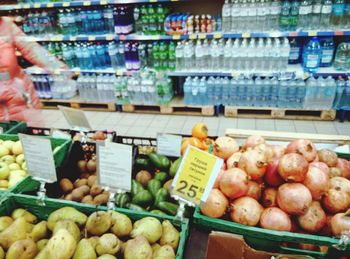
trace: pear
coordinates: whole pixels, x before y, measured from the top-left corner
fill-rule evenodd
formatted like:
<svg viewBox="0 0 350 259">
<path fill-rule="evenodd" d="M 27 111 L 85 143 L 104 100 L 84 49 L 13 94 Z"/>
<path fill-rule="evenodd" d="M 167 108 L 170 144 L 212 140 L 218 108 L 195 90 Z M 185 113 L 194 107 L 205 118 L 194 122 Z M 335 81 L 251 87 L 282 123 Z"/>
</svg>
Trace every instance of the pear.
<svg viewBox="0 0 350 259">
<path fill-rule="evenodd" d="M 49 240 L 50 239 L 42 239 L 37 242 L 37 247 L 39 251 L 42 251 L 46 246 Z"/>
<path fill-rule="evenodd" d="M 95 236 L 91 237 L 87 240 L 90 242 L 94 249 L 96 248 L 96 246 L 99 242 L 99 237 Z"/>
<path fill-rule="evenodd" d="M 35 225 L 33 224 L 29 224 L 31 223 L 26 222 L 25 226 L 26 232 L 26 233 L 30 234 L 28 233 L 31 233 Z"/>
<path fill-rule="evenodd" d="M 20 217 L 24 217 L 27 222 L 33 224 L 37 222 L 37 217 L 31 213 L 24 209 L 20 208 L 19 208 L 17 209 L 16 209 L 12 212 L 11 217 L 14 219 L 16 219 Z"/>
<path fill-rule="evenodd" d="M 172 225 L 170 221 L 166 220 L 165 219 L 162 223 L 162 235 L 160 239 L 160 245 L 164 246 L 165 245 L 170 245 L 176 252 L 179 242 L 179 237 L 180 235 L 177 229 Z"/>
<path fill-rule="evenodd" d="M 136 237 L 136 238 L 128 240 L 126 243 L 124 254 L 124 258 L 127 259 L 151 259 L 152 257 L 152 249 L 146 238 L 140 235 Z"/>
<path fill-rule="evenodd" d="M 12 224 L 14 220 L 11 217 L 7 216 L 3 216 L 1 217 L 0 218 L 0 232 L 1 232 L 11 225 Z"/>
<path fill-rule="evenodd" d="M 112 226 L 111 231 L 120 238 L 122 237 L 129 236 L 129 235 L 132 230 L 132 222 L 130 219 L 130 218 L 123 214 L 119 213 L 115 211 L 112 211 L 110 212 L 112 221 Z"/>
<path fill-rule="evenodd" d="M 143 236 L 147 239 L 150 244 L 152 244 L 156 242 L 161 238 L 162 234 L 162 226 L 159 220 L 155 218 L 151 217 L 146 217 L 139 220 L 134 223 L 134 227 L 130 234 L 131 237 L 134 238 L 139 235 Z"/>
<path fill-rule="evenodd" d="M 77 242 L 79 242 L 80 238 L 80 230 L 78 226 L 71 220 L 61 220 L 63 221 L 58 221 L 55 225 L 53 232 L 54 236 L 60 229 L 64 229 L 68 231 L 73 237 L 76 241 Z"/>
<path fill-rule="evenodd" d="M 49 231 L 47 225 L 47 221 L 41 221 L 41 222 L 35 225 L 29 236 L 31 238 L 36 242 L 44 238 L 48 237 L 49 233 Z"/>
<path fill-rule="evenodd" d="M 5 253 L 2 247 L 0 245 L 0 259 L 4 259 L 5 257 Z"/>
<path fill-rule="evenodd" d="M 99 211 L 93 213 L 88 217 L 85 228 L 89 234 L 94 235 L 100 236 L 108 231 L 111 226 L 111 215 L 107 212 L 103 211 Z"/>
<path fill-rule="evenodd" d="M 17 219 L 16 219 L 10 226 L 0 233 L 0 246 L 6 250 L 15 242 L 19 240 L 25 239 L 27 235 L 26 230 L 26 222 L 24 218 L 25 217 L 21 217 Z"/>
<path fill-rule="evenodd" d="M 30 259 L 34 258 L 38 251 L 36 243 L 31 239 L 26 239 L 22 240 L 19 240 L 13 243 L 8 250 L 6 254 L 6 259 L 19 259 L 17 258 L 26 259 Z"/>
<path fill-rule="evenodd" d="M 117 254 L 120 249 L 120 241 L 115 235 L 111 233 L 108 233 L 103 235 L 99 238 L 99 242 L 96 246 L 96 251 L 98 255 L 108 254 L 115 255 Z"/>
<path fill-rule="evenodd" d="M 175 253 L 173 249 L 170 245 L 165 245 L 163 246 L 162 246 L 153 253 L 152 259 L 175 259 L 176 257 Z"/>
<path fill-rule="evenodd" d="M 161 247 L 158 243 L 156 243 L 151 246 L 152 248 L 153 254 Z"/>
<path fill-rule="evenodd" d="M 70 207 L 63 207 L 51 213 L 48 218 L 48 228 L 52 231 L 57 221 L 64 220 L 71 220 L 78 224 L 80 228 L 82 226 L 86 223 L 87 219 L 87 216 L 74 208 Z"/>
<path fill-rule="evenodd" d="M 74 254 L 77 245 L 76 241 L 72 235 L 65 229 L 60 229 L 51 237 L 46 246 L 42 251 L 44 251 L 44 255 L 46 252 L 47 257 L 45 258 L 66 259 L 70 259 Z"/>
<path fill-rule="evenodd" d="M 46 246 L 44 249 L 40 250 L 40 251 L 36 256 L 34 259 L 48 259 L 48 249 L 47 251 Z"/>
<path fill-rule="evenodd" d="M 73 259 L 96 259 L 97 257 L 95 250 L 91 243 L 90 243 L 88 239 L 82 239 L 78 244 L 74 254 Z"/>
<path fill-rule="evenodd" d="M 116 259 L 118 258 L 114 256 L 109 254 L 105 254 L 100 256 L 96 259 Z"/>
</svg>

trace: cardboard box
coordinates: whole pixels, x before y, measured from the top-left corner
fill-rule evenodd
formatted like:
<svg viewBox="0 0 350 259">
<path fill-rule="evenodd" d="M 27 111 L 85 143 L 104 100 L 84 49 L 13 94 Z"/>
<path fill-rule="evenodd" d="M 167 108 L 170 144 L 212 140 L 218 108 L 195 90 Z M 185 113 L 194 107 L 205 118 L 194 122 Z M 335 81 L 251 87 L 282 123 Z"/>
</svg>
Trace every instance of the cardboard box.
<svg viewBox="0 0 350 259">
<path fill-rule="evenodd" d="M 206 257 L 206 259 L 258 259 L 285 258 L 283 259 L 296 258 L 300 259 L 303 258 L 313 258 L 308 256 L 292 255 L 285 255 L 281 256 L 281 254 L 267 252 L 263 251 L 259 251 L 252 248 L 246 243 L 243 236 L 235 234 L 221 232 L 217 232 L 213 231 L 209 236 Z"/>
</svg>

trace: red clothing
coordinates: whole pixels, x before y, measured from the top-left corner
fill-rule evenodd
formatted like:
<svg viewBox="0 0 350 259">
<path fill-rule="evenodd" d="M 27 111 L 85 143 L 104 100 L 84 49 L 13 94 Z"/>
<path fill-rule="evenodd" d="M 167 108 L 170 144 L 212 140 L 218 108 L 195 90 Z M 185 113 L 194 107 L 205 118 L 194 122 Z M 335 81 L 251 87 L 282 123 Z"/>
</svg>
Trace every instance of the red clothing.
<svg viewBox="0 0 350 259">
<path fill-rule="evenodd" d="M 18 64 L 15 52 L 16 49 L 21 52 L 22 56 L 33 64 L 50 71 L 60 68 L 65 68 L 65 65 L 51 56 L 47 50 L 35 42 L 31 42 L 25 41 L 22 37 L 26 35 L 14 24 L 10 18 L 0 17 L 0 121 L 13 120 L 27 121 L 32 120 L 37 120 L 37 118 L 32 118 L 34 110 L 40 108 L 40 103 L 35 91 L 33 83 Z"/>
</svg>

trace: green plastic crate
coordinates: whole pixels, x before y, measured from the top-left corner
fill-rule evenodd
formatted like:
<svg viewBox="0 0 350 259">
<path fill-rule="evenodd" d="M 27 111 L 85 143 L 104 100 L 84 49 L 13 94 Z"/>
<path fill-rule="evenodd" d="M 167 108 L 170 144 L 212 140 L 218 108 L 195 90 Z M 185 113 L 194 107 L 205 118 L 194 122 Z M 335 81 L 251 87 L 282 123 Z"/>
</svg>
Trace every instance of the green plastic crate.
<svg viewBox="0 0 350 259">
<path fill-rule="evenodd" d="M 66 154 L 67 154 L 71 144 L 70 140 L 63 139 L 49 138 L 51 143 L 52 149 L 54 149 L 58 146 L 60 146 L 54 153 L 54 159 L 56 168 L 60 166 L 61 166 L 65 159 Z M 33 191 L 38 189 L 40 184 L 39 182 L 34 180 L 29 176 L 23 180 L 16 185 L 12 187 L 7 190 L 1 190 L 0 193 L 0 197 L 2 197 L 7 194 L 11 192 L 12 193 L 17 193 L 28 192 Z M 1 140 L 10 140 L 15 141 L 19 140 L 19 139 L 18 135 L 8 134 L 1 134 L 0 137 Z"/>
<path fill-rule="evenodd" d="M 24 132 L 27 126 L 28 125 L 24 122 L 11 121 L 9 122 L 0 122 L 0 128 L 2 128 L 2 132 L 5 134 L 15 134 L 19 133 Z"/>
<path fill-rule="evenodd" d="M 54 199 L 49 198 L 45 199 L 45 206 L 38 205 L 38 198 L 36 197 L 20 194 L 10 194 L 0 202 L 0 215 L 9 215 L 14 209 L 19 208 L 23 208 L 27 210 L 35 215 L 42 220 L 46 220 L 48 218 L 49 214 L 58 209 L 68 206 L 73 207 L 87 215 L 99 210 L 107 210 L 106 206 L 95 206 L 84 204 L 80 204 L 73 202 Z M 187 219 L 185 219 L 179 223 L 176 222 L 174 217 L 169 216 L 165 216 L 155 215 L 150 213 L 144 212 L 139 212 L 133 211 L 126 209 L 122 209 L 116 208 L 115 210 L 128 216 L 133 221 L 149 216 L 157 218 L 161 221 L 168 220 L 173 223 L 176 228 L 180 231 L 180 237 L 179 244 L 176 256 L 177 259 L 181 259 L 183 257 L 186 240 L 188 236 L 189 227 L 189 223 Z"/>
</svg>

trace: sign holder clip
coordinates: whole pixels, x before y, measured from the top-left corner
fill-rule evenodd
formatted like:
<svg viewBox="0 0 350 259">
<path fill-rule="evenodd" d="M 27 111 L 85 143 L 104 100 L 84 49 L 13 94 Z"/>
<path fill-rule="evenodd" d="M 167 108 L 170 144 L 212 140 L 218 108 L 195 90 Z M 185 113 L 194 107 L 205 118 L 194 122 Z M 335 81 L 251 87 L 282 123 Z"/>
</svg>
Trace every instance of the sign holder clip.
<svg viewBox="0 0 350 259">
<path fill-rule="evenodd" d="M 46 190 L 45 186 L 46 182 L 44 181 L 40 181 L 40 186 L 38 191 L 37 194 L 38 197 L 37 204 L 41 206 L 45 206 Z"/>
</svg>

